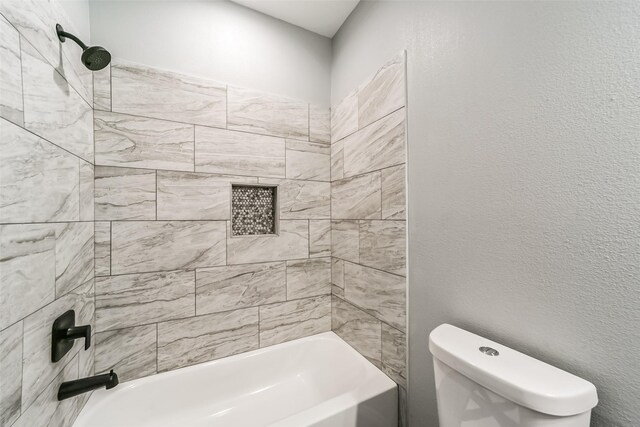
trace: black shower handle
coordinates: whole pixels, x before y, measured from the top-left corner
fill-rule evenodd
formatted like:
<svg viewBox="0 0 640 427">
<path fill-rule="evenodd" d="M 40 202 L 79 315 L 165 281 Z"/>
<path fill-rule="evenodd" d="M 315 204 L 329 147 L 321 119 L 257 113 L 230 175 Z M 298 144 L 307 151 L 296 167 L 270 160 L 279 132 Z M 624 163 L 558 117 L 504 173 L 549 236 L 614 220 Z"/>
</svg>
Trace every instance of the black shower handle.
<svg viewBox="0 0 640 427">
<path fill-rule="evenodd" d="M 78 326 L 70 327 L 66 332 L 66 340 L 73 340 L 81 338 L 84 338 L 85 342 L 85 350 L 89 349 L 91 345 L 91 325 L 86 325 L 82 326 Z"/>
</svg>

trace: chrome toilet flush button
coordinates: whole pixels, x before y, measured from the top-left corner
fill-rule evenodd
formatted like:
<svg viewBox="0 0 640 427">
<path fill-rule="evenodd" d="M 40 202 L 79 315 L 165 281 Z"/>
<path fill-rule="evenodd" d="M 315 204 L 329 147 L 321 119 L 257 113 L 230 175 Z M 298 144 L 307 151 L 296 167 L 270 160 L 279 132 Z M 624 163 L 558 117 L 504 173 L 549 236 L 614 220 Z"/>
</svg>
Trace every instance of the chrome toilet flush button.
<svg viewBox="0 0 640 427">
<path fill-rule="evenodd" d="M 484 354 L 490 356 L 498 356 L 499 354 L 500 353 L 496 350 L 490 347 L 483 346 L 478 349 Z"/>
</svg>

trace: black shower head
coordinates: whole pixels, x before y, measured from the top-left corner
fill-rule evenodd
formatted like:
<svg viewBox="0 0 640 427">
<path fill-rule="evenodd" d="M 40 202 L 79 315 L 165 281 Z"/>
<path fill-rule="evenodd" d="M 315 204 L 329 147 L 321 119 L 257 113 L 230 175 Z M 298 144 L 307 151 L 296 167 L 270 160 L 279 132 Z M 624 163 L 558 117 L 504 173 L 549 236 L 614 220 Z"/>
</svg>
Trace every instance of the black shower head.
<svg viewBox="0 0 640 427">
<path fill-rule="evenodd" d="M 59 23 L 56 27 L 58 38 L 61 42 L 65 42 L 67 37 L 79 45 L 83 50 L 81 58 L 84 65 L 90 70 L 95 71 L 103 69 L 110 63 L 111 57 L 110 53 L 107 50 L 100 46 L 93 46 L 89 47 L 86 45 L 78 38 L 72 34 L 65 32 L 63 28 Z"/>
<path fill-rule="evenodd" d="M 107 50 L 100 46 L 91 46 L 84 50 L 81 58 L 84 65 L 90 70 L 95 71 L 100 70 L 104 68 L 110 63 L 111 57 L 110 53 Z"/>
</svg>

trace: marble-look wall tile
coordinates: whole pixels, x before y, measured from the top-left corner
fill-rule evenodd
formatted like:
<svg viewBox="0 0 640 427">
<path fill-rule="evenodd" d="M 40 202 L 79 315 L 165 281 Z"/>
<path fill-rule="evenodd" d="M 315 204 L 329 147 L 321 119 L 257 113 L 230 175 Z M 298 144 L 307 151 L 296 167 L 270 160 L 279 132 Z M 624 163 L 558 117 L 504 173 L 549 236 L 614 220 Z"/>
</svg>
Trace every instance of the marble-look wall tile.
<svg viewBox="0 0 640 427">
<path fill-rule="evenodd" d="M 293 179 L 301 179 L 323 181 L 330 181 L 331 163 L 331 147 L 324 144 L 313 143 L 291 140 L 286 140 L 286 177 Z"/>
<path fill-rule="evenodd" d="M 0 292 L 0 330 L 5 328 L 53 301 L 55 296 L 55 225 L 0 225 Z"/>
<path fill-rule="evenodd" d="M 225 222 L 219 221 L 206 222 L 202 221 L 158 221 L 154 222 L 136 221 L 112 222 L 111 259 L 111 274 L 118 274 L 186 269 L 224 265 L 226 260 L 225 240 L 226 236 Z"/>
<path fill-rule="evenodd" d="M 110 260 L 111 252 L 111 222 L 95 222 L 94 250 L 95 266 L 95 276 L 106 276 L 110 275 L 111 259 Z"/>
<path fill-rule="evenodd" d="M 382 324 L 382 370 L 401 387 L 407 387 L 406 372 L 406 338 L 405 334 L 385 324 Z"/>
<path fill-rule="evenodd" d="M 344 176 L 348 177 L 405 163 L 405 116 L 406 110 L 403 108 L 343 139 L 344 149 Z"/>
<path fill-rule="evenodd" d="M 334 296 L 344 299 L 344 289 L 333 284 L 331 286 L 331 294 Z"/>
<path fill-rule="evenodd" d="M 211 314 L 185 319 L 166 322 L 158 324 L 158 371 L 161 372 L 225 357 L 257 349 L 259 345 L 258 326 L 259 322 L 258 308 L 247 308 L 228 312 Z"/>
<path fill-rule="evenodd" d="M 95 216 L 97 221 L 110 220 L 156 220 L 156 171 L 152 170 L 97 166 L 95 170 Z"/>
<path fill-rule="evenodd" d="M 38 135 L 91 163 L 94 157 L 92 108 L 30 44 L 25 41 L 21 46 L 24 108 L 24 123 L 26 128 Z"/>
<path fill-rule="evenodd" d="M 260 183 L 278 185 L 278 200 L 280 217 L 282 220 L 305 219 L 330 219 L 331 213 L 330 198 L 331 184 L 327 182 L 296 180 L 282 180 L 260 179 Z"/>
<path fill-rule="evenodd" d="M 20 33 L 22 37 L 21 46 L 26 42 L 31 44 L 83 98 L 88 104 L 92 106 L 92 72 L 85 67 L 81 60 L 82 49 L 75 43 L 60 43 L 55 30 L 56 23 L 60 23 L 66 30 L 78 34 L 58 0 L 2 0 L 0 4 L 0 14 L 4 15 L 7 19 Z"/>
<path fill-rule="evenodd" d="M 2 383 L 0 387 L 0 426 L 9 426 L 19 417 L 21 412 L 22 370 L 22 346 L 23 326 L 22 322 L 18 322 L 8 328 L 0 332 L 0 376 L 2 379 Z"/>
<path fill-rule="evenodd" d="M 332 277 L 331 275 L 332 284 L 342 289 L 344 288 L 344 261 L 340 259 L 336 258 L 332 258 Z"/>
<path fill-rule="evenodd" d="M 81 284 L 86 282 L 94 277 L 94 224 L 91 222 L 76 222 L 68 223 L 56 224 L 56 238 L 55 259 L 56 277 L 55 281 L 56 291 L 56 299 L 72 290 Z"/>
<path fill-rule="evenodd" d="M 135 274 L 96 278 L 95 285 L 96 312 L 95 327 L 98 332 L 135 326 L 191 316 L 195 316 L 195 271 L 173 271 L 168 272 Z"/>
<path fill-rule="evenodd" d="M 354 91 L 348 95 L 336 105 L 331 108 L 331 136 L 332 144 L 340 140 L 358 130 L 358 94 Z"/>
<path fill-rule="evenodd" d="M 331 258 L 315 258 L 317 259 L 297 260 L 287 261 L 286 276 L 286 291 L 287 299 L 291 300 L 322 295 L 327 295 L 331 293 Z"/>
<path fill-rule="evenodd" d="M 23 360 L 22 407 L 26 408 L 34 402 L 40 393 L 62 370 L 67 363 L 76 357 L 77 353 L 83 348 L 84 344 L 83 340 L 76 340 L 72 349 L 57 363 L 51 363 L 51 326 L 54 320 L 63 313 L 70 309 L 75 310 L 76 318 L 76 324 L 80 325 L 93 324 L 94 312 L 94 282 L 90 280 L 34 313 L 24 319 Z M 78 365 L 76 359 L 76 370 Z"/>
<path fill-rule="evenodd" d="M 94 165 L 90 163 L 80 160 L 79 171 L 80 176 L 79 185 L 79 217 L 80 221 L 94 221 L 94 198 L 95 194 L 94 181 Z"/>
<path fill-rule="evenodd" d="M 308 140 L 309 134 L 309 104 L 274 95 L 238 87 L 228 86 L 228 129 L 301 140 Z"/>
<path fill-rule="evenodd" d="M 285 301 L 287 297 L 287 280 L 285 262 L 266 263 L 248 264 L 200 269 L 196 269 L 196 314 L 199 315 L 225 311 L 271 303 Z"/>
<path fill-rule="evenodd" d="M 331 114 L 330 109 L 314 105 L 309 105 L 309 140 L 312 142 L 330 144 L 331 140 Z"/>
<path fill-rule="evenodd" d="M 360 307 L 384 322 L 400 330 L 405 332 L 406 298 L 406 278 L 356 264 L 345 263 L 345 299 Z"/>
<path fill-rule="evenodd" d="M 211 174 L 164 171 L 157 171 L 157 182 L 157 216 L 159 220 L 229 220 L 231 209 L 231 183 L 257 183 L 258 179 L 253 177 L 239 177 L 212 175 Z"/>
<path fill-rule="evenodd" d="M 259 176 L 266 177 L 285 177 L 285 140 L 281 138 L 220 129 L 196 126 L 195 131 L 195 171 L 222 174 Z"/>
<path fill-rule="evenodd" d="M 331 193 L 331 206 L 333 219 L 381 219 L 381 174 L 380 171 L 332 182 Z"/>
<path fill-rule="evenodd" d="M 362 128 L 367 125 L 404 106 L 406 102 L 405 89 L 405 57 L 403 53 L 381 67 L 371 79 L 359 88 L 358 95 L 358 119 L 359 127 Z"/>
<path fill-rule="evenodd" d="M 277 236 L 241 236 L 231 237 L 230 227 L 228 224 L 227 241 L 227 260 L 228 264 L 239 264 L 309 258 L 309 252 L 308 221 L 304 220 L 281 220 L 279 224 L 279 232 Z"/>
<path fill-rule="evenodd" d="M 22 79 L 20 53 L 20 37 L 18 31 L 0 14 L 0 63 L 2 63 L 2 67 L 0 67 L 0 92 L 2 95 L 0 98 L 0 116 L 20 126 L 24 124 L 22 89 Z"/>
<path fill-rule="evenodd" d="M 332 144 L 331 149 L 331 180 L 334 181 L 339 180 L 344 178 L 344 145 L 342 140 Z"/>
<path fill-rule="evenodd" d="M 79 159 L 63 150 L 7 121 L 0 118 L 0 178 L 0 223 L 68 221 L 77 221 L 79 217 Z"/>
<path fill-rule="evenodd" d="M 407 394 L 406 388 L 402 387 L 398 387 L 398 427 L 407 427 L 408 423 Z"/>
<path fill-rule="evenodd" d="M 157 373 L 156 366 L 157 324 L 152 324 L 113 331 L 109 331 L 96 334 L 95 347 L 97 348 L 95 358 L 95 370 L 97 374 L 108 372 L 112 369 L 116 372 L 121 382 L 132 380 Z"/>
<path fill-rule="evenodd" d="M 36 426 L 59 427 L 70 426 L 78 415 L 88 399 L 89 394 L 84 394 L 67 399 L 62 401 L 58 401 L 57 394 L 60 386 L 63 382 L 75 380 L 80 377 L 79 370 L 79 354 L 75 355 L 48 384 L 44 384 L 44 388 L 31 405 L 23 411 L 21 418 L 16 421 L 12 427 L 32 427 Z"/>
<path fill-rule="evenodd" d="M 376 220 L 368 221 L 360 221 L 359 244 L 359 263 L 368 266 L 403 276 L 405 275 L 406 233 L 405 221 Z"/>
<path fill-rule="evenodd" d="M 379 368 L 382 368 L 381 343 L 381 322 L 376 318 L 338 297 L 333 297 L 332 302 L 332 331 L 333 331 L 372 363 Z"/>
<path fill-rule="evenodd" d="M 331 330 L 331 300 L 329 295 L 315 297 L 290 301 L 268 305 L 260 306 L 260 347 L 264 347 Z"/>
<path fill-rule="evenodd" d="M 326 257 L 331 256 L 331 220 L 309 220 L 309 258 Z"/>
<path fill-rule="evenodd" d="M 194 129 L 193 125 L 107 112 L 96 110 L 94 114 L 95 134 L 95 145 L 96 149 L 95 158 L 96 165 L 145 168 L 150 169 L 164 169 L 186 171 L 194 171 Z"/>
<path fill-rule="evenodd" d="M 93 105 L 95 110 L 111 111 L 111 65 L 109 65 L 102 70 L 94 71 L 93 74 L 94 103 Z"/>
<path fill-rule="evenodd" d="M 406 208 L 406 198 L 405 181 L 406 181 L 405 164 L 394 167 L 381 170 L 382 178 L 381 184 L 382 190 L 382 219 L 404 220 L 406 218 L 405 214 Z"/>
<path fill-rule="evenodd" d="M 226 124 L 226 97 L 227 93 L 226 86 L 209 80 L 151 68 L 131 63 L 118 62 L 112 64 L 111 69 L 111 98 L 112 111 L 117 112 L 169 120 L 224 128 Z"/>
<path fill-rule="evenodd" d="M 332 256 L 355 263 L 359 262 L 359 225 L 357 221 L 346 221 L 332 221 L 332 229 L 331 233 L 332 247 Z"/>
</svg>

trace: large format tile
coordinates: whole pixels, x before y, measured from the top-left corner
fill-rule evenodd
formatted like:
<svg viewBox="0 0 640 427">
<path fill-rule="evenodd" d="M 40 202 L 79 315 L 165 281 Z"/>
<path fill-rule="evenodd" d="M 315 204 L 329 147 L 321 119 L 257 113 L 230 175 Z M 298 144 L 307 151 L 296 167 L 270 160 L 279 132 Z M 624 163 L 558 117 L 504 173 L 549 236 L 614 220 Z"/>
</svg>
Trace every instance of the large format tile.
<svg viewBox="0 0 640 427">
<path fill-rule="evenodd" d="M 358 95 L 358 119 L 359 127 L 362 128 L 367 125 L 404 106 L 405 106 L 405 58 L 403 53 L 381 67 L 371 79 L 359 88 Z"/>
<path fill-rule="evenodd" d="M 96 312 L 95 327 L 98 332 L 152 323 L 195 315 L 195 273 L 191 271 L 173 271 L 168 272 L 135 274 L 96 278 L 95 284 Z"/>
<path fill-rule="evenodd" d="M 79 181 L 79 217 L 80 221 L 95 221 L 94 210 L 94 198 L 95 194 L 94 181 L 94 165 L 90 163 L 80 160 L 79 172 L 80 176 Z"/>
<path fill-rule="evenodd" d="M 284 220 L 291 219 L 330 219 L 331 213 L 330 198 L 331 184 L 328 182 L 324 182 L 297 180 L 277 180 L 260 179 L 260 183 L 273 184 L 278 184 L 278 201 L 280 218 Z"/>
<path fill-rule="evenodd" d="M 324 143 L 325 144 L 330 144 L 331 140 L 331 113 L 329 108 L 320 107 L 315 105 L 309 105 L 309 140 L 312 142 Z"/>
<path fill-rule="evenodd" d="M 111 111 L 111 65 L 109 65 L 101 70 L 93 72 L 94 103 L 93 105 L 95 110 Z"/>
<path fill-rule="evenodd" d="M 359 262 L 359 225 L 357 221 L 333 221 L 331 226 L 332 256 L 345 260 L 357 263 Z"/>
<path fill-rule="evenodd" d="M 111 222 L 95 222 L 94 250 L 95 266 L 95 276 L 106 276 L 110 275 L 111 259 L 110 260 L 111 250 Z"/>
<path fill-rule="evenodd" d="M 379 368 L 382 366 L 381 345 L 381 321 L 340 298 L 333 297 L 332 302 L 332 331 L 333 331 L 372 363 Z"/>
<path fill-rule="evenodd" d="M 331 109 L 331 141 L 334 143 L 340 140 L 358 130 L 358 96 L 357 92 L 353 92 L 348 95 Z"/>
<path fill-rule="evenodd" d="M 331 220 L 309 220 L 309 257 L 312 258 L 331 256 Z"/>
<path fill-rule="evenodd" d="M 401 164 L 406 161 L 405 137 L 405 109 L 403 108 L 343 139 L 344 149 L 344 176 L 348 177 Z"/>
<path fill-rule="evenodd" d="M 198 315 L 225 311 L 283 301 L 287 298 L 286 270 L 284 262 L 274 262 L 272 263 L 258 263 L 200 269 L 196 269 L 196 314 Z"/>
<path fill-rule="evenodd" d="M 2 379 L 0 386 L 0 426 L 9 426 L 20 416 L 21 410 L 22 370 L 22 347 L 23 325 L 21 321 L 0 332 L 0 376 Z"/>
<path fill-rule="evenodd" d="M 342 139 L 341 141 L 336 142 L 331 145 L 331 180 L 334 181 L 339 180 L 344 178 L 344 145 Z"/>
<path fill-rule="evenodd" d="M 3 65 L 0 68 L 0 92 L 2 95 L 0 98 L 0 116 L 20 126 L 24 124 L 22 88 L 22 78 L 20 54 L 20 37 L 18 31 L 8 23 L 2 15 L 0 15 L 0 63 Z"/>
<path fill-rule="evenodd" d="M 332 218 L 337 219 L 381 219 L 381 176 L 380 172 L 373 172 L 368 174 L 332 182 L 331 191 L 331 200 Z"/>
<path fill-rule="evenodd" d="M 406 372 L 406 338 L 405 334 L 385 324 L 382 324 L 382 370 L 401 387 L 407 387 Z"/>
<path fill-rule="evenodd" d="M 95 131 L 96 165 L 192 171 L 194 167 L 194 129 L 193 125 L 178 123 L 123 114 L 112 113 L 95 110 L 94 115 Z"/>
<path fill-rule="evenodd" d="M 79 159 L 63 150 L 7 121 L 0 118 L 0 187 L 0 223 L 68 221 L 77 221 L 79 217 Z"/>
<path fill-rule="evenodd" d="M 381 170 L 382 179 L 381 181 L 382 195 L 382 219 L 389 219 L 404 220 L 406 211 L 405 168 L 405 164 Z"/>
<path fill-rule="evenodd" d="M 87 325 L 93 323 L 94 313 L 94 293 L 93 280 L 90 280 L 24 319 L 23 362 L 22 408 L 26 408 L 34 402 L 40 393 L 62 370 L 67 363 L 74 358 L 78 351 L 84 348 L 84 340 L 75 340 L 73 347 L 60 361 L 55 364 L 51 362 L 51 328 L 55 319 L 68 310 L 75 309 L 76 325 Z"/>
<path fill-rule="evenodd" d="M 359 263 L 365 265 L 396 274 L 405 276 L 406 230 L 406 221 L 373 220 L 371 221 L 360 221 L 359 242 Z"/>
<path fill-rule="evenodd" d="M 11 427 L 30 427 L 41 426 L 62 427 L 71 425 L 80 411 L 87 398 L 86 394 L 73 397 L 62 401 L 58 401 L 57 394 L 60 386 L 63 382 L 75 380 L 79 378 L 79 356 L 76 352 L 70 361 L 65 361 L 58 372 L 50 379 L 48 383 L 44 383 L 40 394 L 34 399 L 32 404 L 24 409 L 22 415 Z"/>
<path fill-rule="evenodd" d="M 59 298 L 79 285 L 86 282 L 94 277 L 94 222 L 77 222 L 71 223 L 56 224 L 56 246 L 55 250 L 56 282 L 56 297 Z"/>
<path fill-rule="evenodd" d="M 253 133 L 283 137 L 293 139 L 308 140 L 309 132 L 309 111 L 308 104 L 278 96 L 242 88 L 230 86 L 228 90 L 228 128 Z"/>
<path fill-rule="evenodd" d="M 111 69 L 112 97 L 111 101 L 112 111 L 117 112 L 182 122 L 220 127 L 226 127 L 226 86 L 209 80 L 151 68 L 136 64 L 119 62 L 112 64 Z"/>
<path fill-rule="evenodd" d="M 285 140 L 281 138 L 220 129 L 196 126 L 195 133 L 195 171 L 222 174 L 259 176 L 266 177 L 285 177 Z"/>
<path fill-rule="evenodd" d="M 93 111 L 91 107 L 31 45 L 25 42 L 21 44 L 24 109 L 24 124 L 26 128 L 38 135 L 91 163 L 94 157 L 93 132 Z"/>
<path fill-rule="evenodd" d="M 34 312 L 55 299 L 55 225 L 25 225 L 0 225 L 0 330 Z"/>
<path fill-rule="evenodd" d="M 331 293 L 331 258 L 315 258 L 317 259 L 297 260 L 287 261 L 286 276 L 286 295 L 288 300 L 303 298 L 322 295 L 327 295 Z"/>
<path fill-rule="evenodd" d="M 88 104 L 92 106 L 92 72 L 85 67 L 81 60 L 82 48 L 72 42 L 60 43 L 55 30 L 56 24 L 60 23 L 67 31 L 77 34 L 66 13 L 58 0 L 2 0 L 0 4 L 0 12 L 20 33 L 22 37 L 21 43 L 23 47 L 26 42 L 30 43 L 83 98 Z"/>
<path fill-rule="evenodd" d="M 329 295 L 314 297 L 261 306 L 260 311 L 260 348 L 331 330 L 331 300 Z"/>
<path fill-rule="evenodd" d="M 231 204 L 231 183 L 257 183 L 257 178 L 249 177 L 241 177 L 221 176 L 202 173 L 194 173 L 163 171 L 157 171 L 157 216 L 159 220 L 230 220 Z"/>
<path fill-rule="evenodd" d="M 307 258 L 309 257 L 308 221 L 304 220 L 281 220 L 279 226 L 279 233 L 275 236 L 239 236 L 231 237 L 230 227 L 228 224 L 227 241 L 227 260 L 228 264 L 239 264 Z"/>
<path fill-rule="evenodd" d="M 225 241 L 226 237 L 225 222 L 219 221 L 206 222 L 202 221 L 158 221 L 154 222 L 138 221 L 112 222 L 111 259 L 111 274 L 118 274 L 161 271 L 216 266 L 225 264 Z"/>
<path fill-rule="evenodd" d="M 111 331 L 97 333 L 95 343 L 96 350 L 95 361 L 95 373 L 105 373 L 112 369 L 116 372 L 121 382 L 151 375 L 156 373 L 156 352 L 157 324 L 153 324 Z"/>
<path fill-rule="evenodd" d="M 360 307 L 384 322 L 402 331 L 405 331 L 406 301 L 406 281 L 403 277 L 355 264 L 346 263 L 344 274 L 346 300 Z"/>
<path fill-rule="evenodd" d="M 331 147 L 327 145 L 291 140 L 286 140 L 286 177 L 294 179 L 304 179 L 322 181 L 331 181 L 330 172 L 331 162 L 330 157 Z"/>
<path fill-rule="evenodd" d="M 97 166 L 95 170 L 95 216 L 97 221 L 108 220 L 156 220 L 156 174 L 154 170 L 124 168 Z"/>
<path fill-rule="evenodd" d="M 345 261 L 337 258 L 332 258 L 332 270 L 331 274 L 332 284 L 344 290 L 344 267 Z"/>
<path fill-rule="evenodd" d="M 212 314 L 185 319 L 166 322 L 158 324 L 158 371 L 161 372 L 257 349 L 259 345 L 258 328 L 258 308 L 247 308 L 228 312 Z"/>
</svg>

